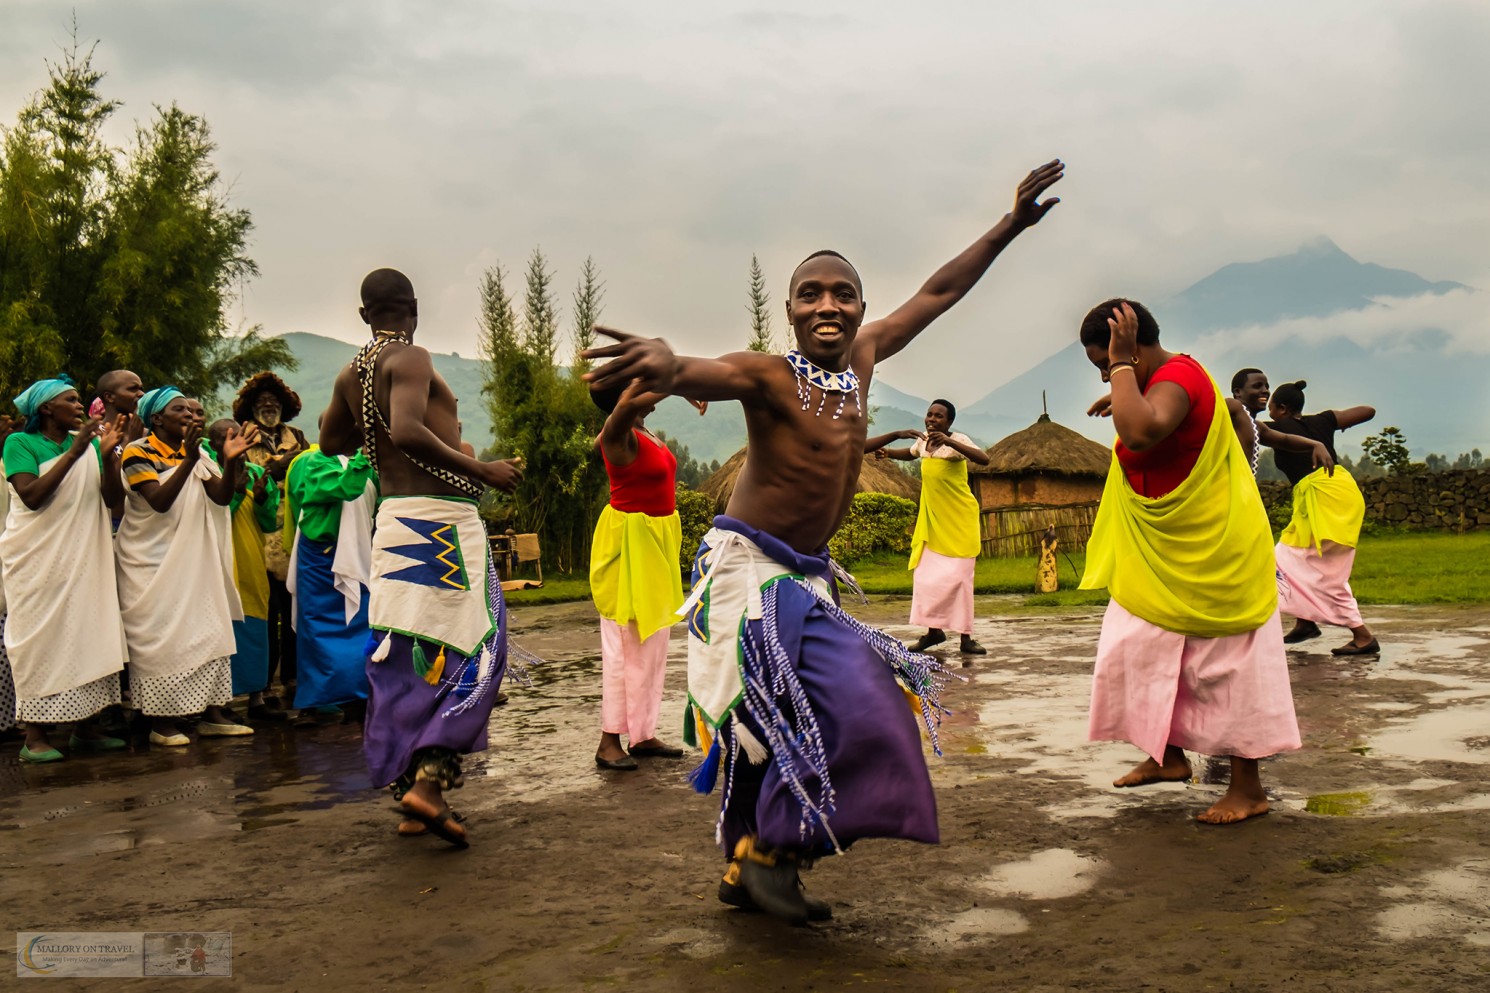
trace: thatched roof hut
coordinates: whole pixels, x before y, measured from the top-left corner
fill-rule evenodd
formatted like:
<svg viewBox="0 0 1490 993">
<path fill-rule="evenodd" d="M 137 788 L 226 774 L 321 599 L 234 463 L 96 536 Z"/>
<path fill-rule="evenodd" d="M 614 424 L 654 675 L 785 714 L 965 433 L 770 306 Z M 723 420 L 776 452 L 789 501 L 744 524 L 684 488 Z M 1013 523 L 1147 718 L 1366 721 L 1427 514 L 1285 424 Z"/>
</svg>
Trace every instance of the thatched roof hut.
<svg viewBox="0 0 1490 993">
<path fill-rule="evenodd" d="M 1111 458 L 1111 450 L 1051 420 L 1047 414 L 1042 414 L 1038 420 L 1028 428 L 1010 435 L 986 450 L 991 460 L 987 466 L 971 466 L 970 473 L 982 475 L 1013 475 L 1044 474 L 1060 476 L 1092 476 L 1105 479 Z"/>
<path fill-rule="evenodd" d="M 877 492 L 886 493 L 915 501 L 919 499 L 920 481 L 899 469 L 895 463 L 877 460 L 871 455 L 864 459 L 857 484 L 857 492 Z M 718 510 L 722 513 L 729 500 L 745 461 L 746 449 L 742 448 L 723 463 L 719 469 L 700 484 L 699 490 L 714 501 Z"/>
<path fill-rule="evenodd" d="M 1040 533 L 1053 524 L 1064 547 L 1073 551 L 1085 546 L 1111 461 L 1111 450 L 1042 415 L 1032 426 L 1009 436 L 988 449 L 989 465 L 970 467 L 970 481 L 982 509 L 982 536 L 985 555 L 1023 555 L 1035 553 Z"/>
</svg>

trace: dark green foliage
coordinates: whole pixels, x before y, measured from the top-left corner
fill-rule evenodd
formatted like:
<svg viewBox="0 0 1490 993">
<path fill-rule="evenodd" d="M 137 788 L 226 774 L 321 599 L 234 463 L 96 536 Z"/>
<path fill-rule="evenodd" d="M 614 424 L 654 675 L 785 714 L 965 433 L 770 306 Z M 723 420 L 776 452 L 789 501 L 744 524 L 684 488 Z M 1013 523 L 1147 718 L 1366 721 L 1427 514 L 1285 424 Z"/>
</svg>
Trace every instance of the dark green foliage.
<svg viewBox="0 0 1490 993">
<path fill-rule="evenodd" d="M 681 487 L 696 488 L 715 471 L 720 467 L 716 459 L 713 463 L 705 463 L 693 457 L 687 445 L 659 430 L 652 432 L 662 440 L 677 460 L 676 480 Z"/>
<path fill-rule="evenodd" d="M 128 150 L 107 146 L 100 132 L 118 105 L 100 96 L 103 74 L 92 66 L 92 51 L 79 52 L 75 44 L 50 71 L 50 83 L 21 111 L 16 126 L 5 131 L 0 149 L 0 396 L 9 397 L 36 379 L 66 371 L 87 389 L 101 373 L 114 368 L 133 368 L 150 388 L 170 382 L 209 403 L 222 390 L 265 368 L 293 369 L 295 360 L 283 342 L 262 337 L 256 328 L 241 336 L 231 334 L 224 313 L 240 283 L 258 271 L 244 251 L 252 224 L 247 210 L 233 209 L 211 158 L 215 150 L 206 121 L 173 105 L 157 108 L 150 123 L 138 127 Z"/>
<path fill-rule="evenodd" d="M 591 400 L 580 368 L 556 366 L 553 361 L 558 349 L 558 316 L 552 293 L 553 277 L 541 252 L 535 249 L 528 264 L 522 322 L 520 326 L 500 267 L 489 268 L 481 280 L 480 355 L 486 364 L 485 389 L 495 440 L 493 453 L 499 457 L 522 456 L 525 480 L 512 497 L 489 495 L 483 505 L 484 516 L 520 531 L 539 534 L 545 566 L 569 573 L 587 568 L 594 523 L 607 497 L 605 470 L 593 443 L 605 418 Z M 600 302 L 598 272 L 590 262 L 575 297 L 586 328 L 598 318 Z"/>
<path fill-rule="evenodd" d="M 680 565 L 686 575 L 691 572 L 694 557 L 703 536 L 711 528 L 715 512 L 715 505 L 711 499 L 698 491 L 680 488 L 677 493 L 677 509 L 681 519 L 682 541 L 680 552 Z"/>
<path fill-rule="evenodd" d="M 1412 464 L 1404 433 L 1394 425 L 1383 429 L 1380 434 L 1367 437 L 1362 444 L 1362 449 L 1365 456 L 1393 475 L 1404 475 L 1419 470 L 1421 466 Z"/>
<path fill-rule="evenodd" d="M 850 510 L 842 525 L 829 542 L 830 553 L 839 563 L 847 564 L 878 551 L 908 553 L 917 515 L 917 505 L 913 501 L 888 494 L 867 492 L 855 494 Z"/>
</svg>

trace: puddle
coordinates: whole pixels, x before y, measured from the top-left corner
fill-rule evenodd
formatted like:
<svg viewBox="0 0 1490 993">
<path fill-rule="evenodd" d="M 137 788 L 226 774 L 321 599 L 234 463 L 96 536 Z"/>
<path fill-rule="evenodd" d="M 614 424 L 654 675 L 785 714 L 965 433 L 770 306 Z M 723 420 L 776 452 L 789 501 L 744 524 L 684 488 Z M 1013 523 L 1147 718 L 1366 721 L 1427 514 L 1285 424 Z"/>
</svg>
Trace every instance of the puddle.
<svg viewBox="0 0 1490 993">
<path fill-rule="evenodd" d="M 975 884 L 998 896 L 1038 900 L 1060 899 L 1084 893 L 1093 886 L 1104 865 L 1101 860 L 1066 849 L 1049 849 L 1034 854 L 1023 860 L 999 866 Z"/>
<path fill-rule="evenodd" d="M 1018 934 L 1029 930 L 1030 924 L 1027 918 L 1015 911 L 999 908 L 983 908 L 975 907 L 933 927 L 923 930 L 922 937 L 931 945 L 944 947 L 972 940 L 987 939 Z"/>
<path fill-rule="evenodd" d="M 692 959 L 707 959 L 723 954 L 729 947 L 728 943 L 720 934 L 695 927 L 684 927 L 670 930 L 651 938 L 652 943 L 663 946 L 669 954 L 680 954 Z"/>
<path fill-rule="evenodd" d="M 1482 701 L 1476 704 L 1442 707 L 1412 720 L 1390 725 L 1372 737 L 1370 746 L 1375 754 L 1420 761 L 1429 760 L 1476 763 L 1490 762 L 1490 701 Z"/>
<path fill-rule="evenodd" d="M 1405 901 L 1385 909 L 1377 916 L 1377 931 L 1384 938 L 1391 940 L 1422 938 L 1458 938 L 1472 945 L 1490 948 L 1490 860 L 1472 860 L 1454 868 L 1425 873 L 1414 885 L 1381 888 L 1380 893 L 1385 898 Z"/>
</svg>

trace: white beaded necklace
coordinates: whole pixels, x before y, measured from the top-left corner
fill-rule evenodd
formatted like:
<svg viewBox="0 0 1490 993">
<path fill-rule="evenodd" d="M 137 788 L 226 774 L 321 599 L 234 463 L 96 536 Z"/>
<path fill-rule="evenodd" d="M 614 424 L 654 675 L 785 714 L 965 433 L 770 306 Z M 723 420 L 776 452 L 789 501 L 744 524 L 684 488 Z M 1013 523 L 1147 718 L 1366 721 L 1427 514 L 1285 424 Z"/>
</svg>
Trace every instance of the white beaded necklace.
<svg viewBox="0 0 1490 993">
<path fill-rule="evenodd" d="M 793 369 L 796 381 L 797 398 L 802 401 L 802 411 L 809 409 L 813 386 L 821 393 L 816 413 L 820 417 L 830 392 L 839 394 L 839 400 L 832 419 L 838 419 L 842 413 L 849 395 L 853 396 L 856 410 L 862 413 L 859 379 L 851 367 L 841 372 L 831 372 L 815 365 L 798 350 L 793 349 L 785 355 Z"/>
</svg>

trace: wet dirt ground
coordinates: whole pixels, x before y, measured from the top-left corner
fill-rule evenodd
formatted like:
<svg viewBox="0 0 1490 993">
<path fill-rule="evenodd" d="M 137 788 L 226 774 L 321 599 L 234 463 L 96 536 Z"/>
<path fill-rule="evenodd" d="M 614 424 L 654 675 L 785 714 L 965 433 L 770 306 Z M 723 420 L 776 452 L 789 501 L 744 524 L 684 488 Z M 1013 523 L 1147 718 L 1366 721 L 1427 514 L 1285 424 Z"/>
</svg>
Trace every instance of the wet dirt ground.
<svg viewBox="0 0 1490 993">
<path fill-rule="evenodd" d="M 1222 765 L 1195 758 L 1197 782 L 1117 792 L 1108 783 L 1139 758 L 1130 746 L 1084 742 L 1087 689 L 1101 611 L 1025 614 L 981 598 L 978 635 L 991 654 L 969 662 L 945 699 L 955 713 L 941 733 L 945 757 L 931 760 L 944 840 L 938 847 L 870 840 L 806 875 L 811 891 L 834 902 L 834 921 L 798 930 L 720 905 L 714 896 L 722 862 L 710 839 L 717 798 L 694 795 L 683 780 L 691 761 L 648 761 L 639 773 L 599 773 L 592 761 L 598 730 L 598 628 L 587 604 L 518 609 L 513 634 L 549 661 L 493 715 L 493 749 L 473 759 L 454 804 L 469 816 L 471 850 L 396 836 L 390 796 L 367 788 L 355 725 L 263 729 L 257 736 L 22 767 L 9 744 L 0 765 L 0 897 L 11 930 L 232 931 L 235 977 L 192 984 L 246 990 L 594 990 L 697 991 L 883 989 L 942 991 L 1490 991 L 1490 608 L 1373 608 L 1367 614 L 1385 649 L 1380 660 L 1336 660 L 1327 651 L 1346 636 L 1334 631 L 1290 654 L 1305 749 L 1264 763 L 1274 812 L 1244 825 L 1212 829 L 1192 820 L 1221 790 Z M 663 714 L 670 733 L 681 717 L 683 642 L 676 635 Z M 879 598 L 855 611 L 905 637 L 905 599 Z M 44 989 L 158 988 L 159 980 L 54 980 Z"/>
</svg>

